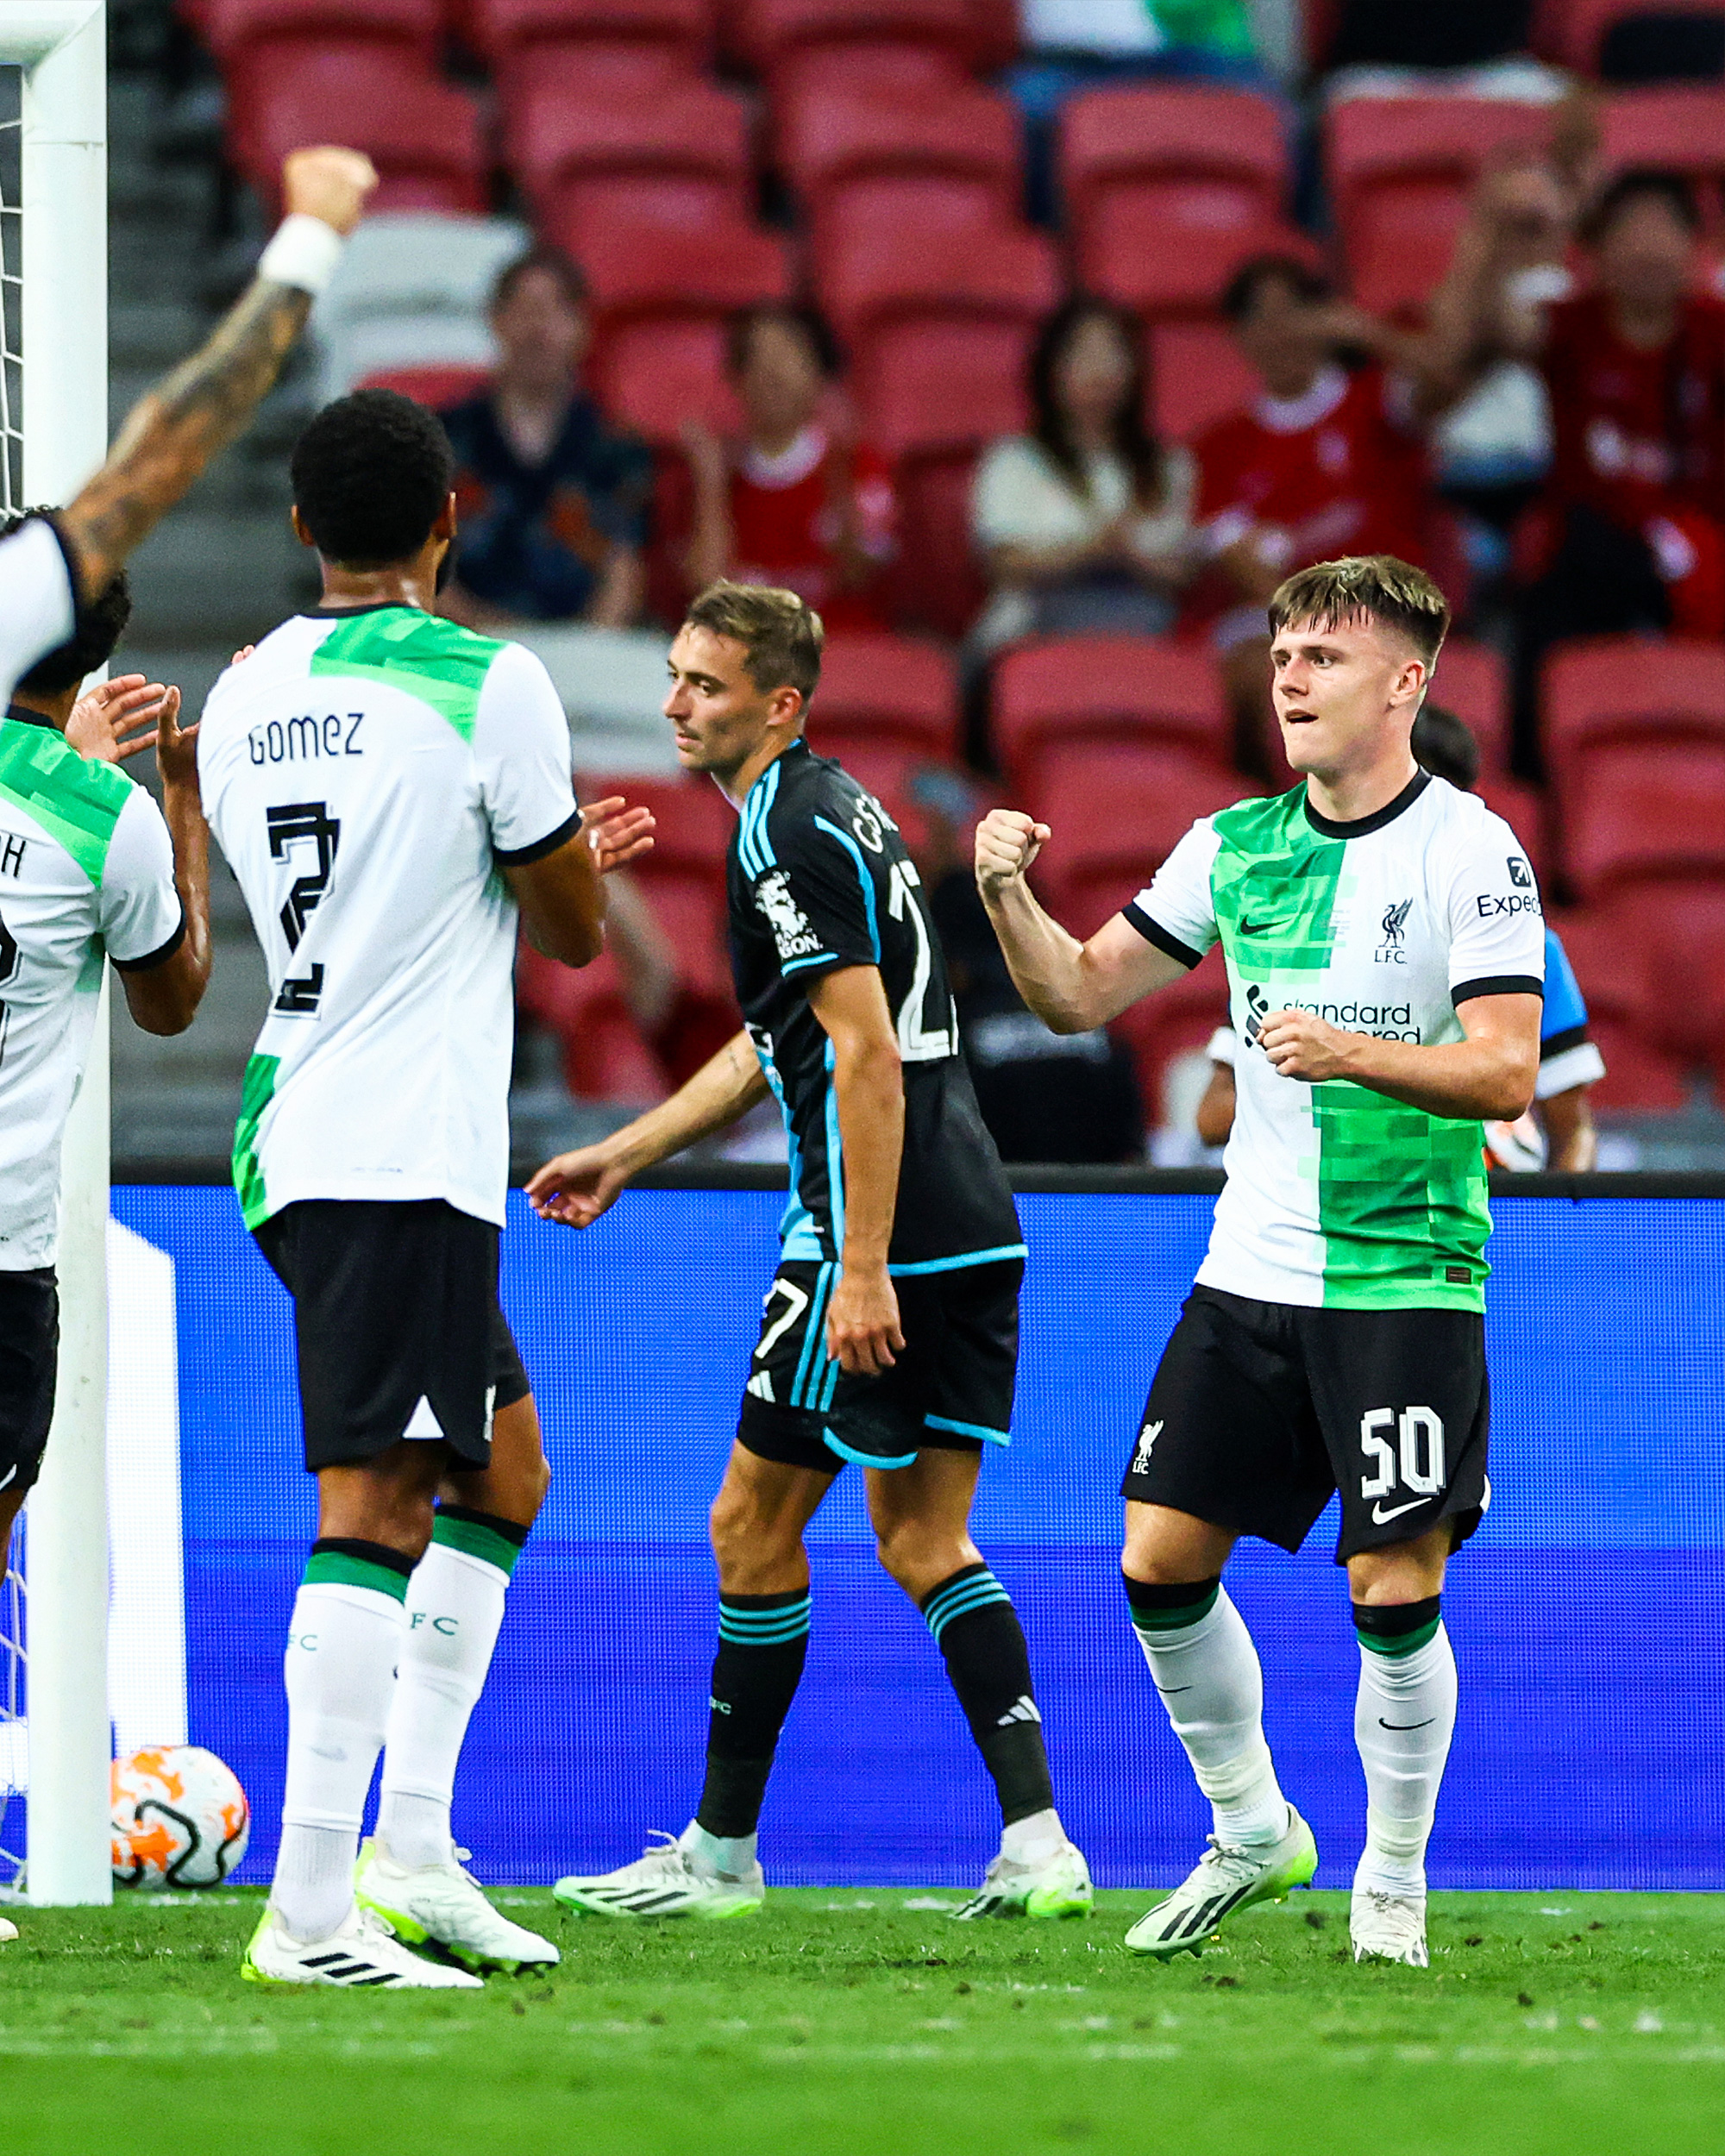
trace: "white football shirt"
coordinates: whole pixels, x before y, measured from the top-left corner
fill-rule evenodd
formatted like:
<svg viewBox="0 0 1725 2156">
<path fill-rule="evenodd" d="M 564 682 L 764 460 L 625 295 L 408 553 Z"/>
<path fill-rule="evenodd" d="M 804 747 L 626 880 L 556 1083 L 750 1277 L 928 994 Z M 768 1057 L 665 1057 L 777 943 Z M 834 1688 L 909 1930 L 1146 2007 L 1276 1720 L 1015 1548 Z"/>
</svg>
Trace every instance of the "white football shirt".
<svg viewBox="0 0 1725 2156">
<path fill-rule="evenodd" d="M 142 968 L 171 956 L 185 931 L 166 825 L 154 799 L 113 764 L 84 761 L 49 720 L 13 707 L 0 725 L 0 1272 L 51 1266 L 56 1257 L 61 1150 L 65 1124 L 87 1056 L 103 977 L 104 951 L 122 968 Z M 6 542 L 0 549 L 0 613 L 4 608 Z"/>
<path fill-rule="evenodd" d="M 520 646 L 486 637 L 405 605 L 298 616 L 286 622 L 216 682 L 203 716 L 199 758 L 206 814 L 245 896 L 267 961 L 273 1000 L 248 1068 L 235 1146 L 235 1179 L 249 1226 L 301 1200 L 444 1200 L 473 1216 L 502 1224 L 508 1163 L 507 1094 L 513 1036 L 512 970 L 518 913 L 499 867 L 542 858 L 577 833 L 566 716 L 543 664 Z"/>
<path fill-rule="evenodd" d="M 1482 1308 L 1490 1221 L 1481 1124 L 1434 1116 L 1346 1081 L 1313 1085 L 1280 1076 L 1257 1045 L 1263 1021 L 1280 1008 L 1311 1011 L 1342 1030 L 1430 1045 L 1465 1038 L 1457 1008 L 1475 995 L 1543 992 L 1545 937 L 1540 893 L 1519 840 L 1477 799 L 1421 772 L 1383 812 L 1349 824 L 1334 823 L 1309 808 L 1304 784 L 1281 797 L 1247 800 L 1194 825 L 1124 917 L 1159 947 L 1192 966 L 1220 938 L 1230 981 L 1238 1110 L 1224 1160 L 1226 1179 L 1199 1282 L 1258 1300 L 1308 1307 Z"/>
</svg>

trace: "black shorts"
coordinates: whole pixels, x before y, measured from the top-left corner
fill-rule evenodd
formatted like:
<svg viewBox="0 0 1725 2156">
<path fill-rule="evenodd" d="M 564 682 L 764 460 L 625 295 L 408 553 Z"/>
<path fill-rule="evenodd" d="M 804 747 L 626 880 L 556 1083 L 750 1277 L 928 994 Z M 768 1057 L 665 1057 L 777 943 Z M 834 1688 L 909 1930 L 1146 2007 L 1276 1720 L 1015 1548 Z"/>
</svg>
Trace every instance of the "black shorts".
<svg viewBox="0 0 1725 2156">
<path fill-rule="evenodd" d="M 1457 1545 L 1473 1533 L 1486 1505 L 1489 1397 L 1482 1315 L 1437 1309 L 1352 1311 L 1268 1304 L 1200 1285 L 1193 1289 L 1158 1366 L 1121 1494 L 1296 1551 L 1336 1489 L 1343 1506 L 1336 1560 L 1419 1537 L 1448 1519 Z"/>
<path fill-rule="evenodd" d="M 499 1230 L 440 1200 L 385 1202 L 320 1200 L 292 1203 L 259 1225 L 254 1236 L 269 1263 L 293 1297 L 305 1460 L 308 1470 L 364 1462 L 409 1436 L 443 1437 L 461 1469 L 488 1466 L 492 1412 L 525 1397 L 531 1389 L 498 1299 Z"/>
<path fill-rule="evenodd" d="M 19 1272 L 0 1271 L 0 1491 L 13 1495 L 30 1489 L 37 1479 L 54 1407 L 59 1344 L 59 1308 L 55 1273 L 52 1267 Z"/>
<path fill-rule="evenodd" d="M 849 1458 L 860 1464 L 904 1465 L 923 1450 L 980 1451 L 986 1443 L 1009 1443 L 1018 1350 L 1018 1297 L 1024 1263 L 1015 1259 L 939 1272 L 894 1276 L 905 1346 L 890 1369 L 876 1378 L 849 1376 L 825 1355 L 825 1321 L 839 1269 L 834 1263 L 791 1263 L 781 1265 L 766 1297 L 762 1324 L 739 1418 L 737 1442 L 761 1458 L 831 1475 Z"/>
</svg>

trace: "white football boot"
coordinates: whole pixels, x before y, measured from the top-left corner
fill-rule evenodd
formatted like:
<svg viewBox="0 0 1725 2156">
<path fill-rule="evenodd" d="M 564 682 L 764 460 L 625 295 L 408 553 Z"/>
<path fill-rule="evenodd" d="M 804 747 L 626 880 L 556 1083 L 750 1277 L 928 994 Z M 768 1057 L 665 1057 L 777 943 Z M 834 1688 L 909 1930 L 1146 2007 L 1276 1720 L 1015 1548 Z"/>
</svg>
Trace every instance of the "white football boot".
<svg viewBox="0 0 1725 2156">
<path fill-rule="evenodd" d="M 1022 1917 L 1042 1920 L 1088 1917 L 1094 1905 L 1094 1890 L 1085 1858 L 1069 1839 L 1040 1863 L 1019 1863 L 1000 1853 L 988 1865 L 981 1890 L 950 1914 L 954 1921 Z"/>
<path fill-rule="evenodd" d="M 1292 1888 L 1308 1885 L 1317 1868 L 1318 1854 L 1310 1827 L 1290 1805 L 1288 1830 L 1277 1843 L 1245 1847 L 1226 1846 L 1211 1835 L 1206 1854 L 1182 1883 L 1138 1921 L 1126 1935 L 1125 1945 L 1132 1952 L 1164 1958 L 1185 1950 L 1197 1956 L 1225 1918 L 1264 1901 L 1281 1901 Z"/>
<path fill-rule="evenodd" d="M 398 1937 L 414 1945 L 432 1942 L 469 1969 L 481 1972 L 491 1968 L 511 1974 L 530 1966 L 553 1966 L 561 1960 L 559 1948 L 550 1941 L 500 1915 L 459 1860 L 468 1852 L 458 1849 L 450 1863 L 411 1869 L 397 1863 L 380 1837 L 362 1842 L 354 1880 L 357 1903 L 386 1920 Z"/>
<path fill-rule="evenodd" d="M 1351 1901 L 1350 1931 L 1355 1963 L 1376 1959 L 1420 1969 L 1428 1967 L 1425 1896 L 1400 1896 L 1381 1890 L 1355 1887 Z"/>
<path fill-rule="evenodd" d="M 480 1977 L 423 1959 L 396 1939 L 388 1923 L 372 1911 L 354 1906 L 336 1932 L 322 1940 L 304 1944 L 285 1930 L 273 1905 L 267 1903 L 242 1959 L 241 1974 L 248 1981 L 276 1985 L 330 1985 L 347 1988 L 484 1988 Z"/>
<path fill-rule="evenodd" d="M 557 1901 L 579 1913 L 619 1918 L 653 1919 L 681 1917 L 716 1920 L 750 1915 L 761 1908 L 765 1896 L 764 1876 L 757 1860 L 745 1876 L 731 1877 L 693 1862 L 699 1828 L 692 1822 L 680 1838 L 656 1832 L 657 1847 L 651 1847 L 638 1859 L 607 1874 L 561 1878 L 551 1890 Z"/>
</svg>

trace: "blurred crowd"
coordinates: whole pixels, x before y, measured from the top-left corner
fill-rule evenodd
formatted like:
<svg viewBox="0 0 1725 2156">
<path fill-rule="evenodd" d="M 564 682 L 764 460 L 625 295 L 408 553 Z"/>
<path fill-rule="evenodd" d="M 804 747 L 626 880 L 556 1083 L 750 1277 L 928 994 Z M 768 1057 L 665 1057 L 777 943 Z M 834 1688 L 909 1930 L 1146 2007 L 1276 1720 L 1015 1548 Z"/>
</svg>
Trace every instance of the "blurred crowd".
<svg viewBox="0 0 1725 2156">
<path fill-rule="evenodd" d="M 978 808 L 1005 794 L 1085 824 L 1132 818 L 1134 730 L 1173 761 L 1140 771 L 1145 795 L 1193 813 L 1285 779 L 1269 703 L 1265 599 L 1291 570 L 1340 554 L 1388 551 L 1427 567 L 1452 600 L 1458 631 L 1446 690 L 1479 737 L 1474 770 L 1539 862 L 1551 899 L 1578 904 L 1578 962 L 1604 1018 L 1624 1107 L 1678 1106 L 1699 1070 L 1725 1067 L 1725 975 L 1675 1031 L 1662 1015 L 1660 917 L 1694 886 L 1725 889 L 1725 830 L 1695 835 L 1725 803 L 1725 305 L 1719 294 L 1725 141 L 1725 9 L 1647 12 L 1609 0 L 1452 0 L 1440 9 L 1380 0 L 910 0 L 867 9 L 737 0 L 693 64 L 706 82 L 763 100 L 767 143 L 743 219 L 716 210 L 696 267 L 672 210 L 656 228 L 637 189 L 624 222 L 638 257 L 662 251 L 719 323 L 717 384 L 653 406 L 618 355 L 619 323 L 664 356 L 689 328 L 674 306 L 627 312 L 596 234 L 608 196 L 551 194 L 529 175 L 505 200 L 536 228 L 489 282 L 485 371 L 372 370 L 440 404 L 459 461 L 461 533 L 447 611 L 479 627 L 669 625 L 687 596 L 718 575 L 797 589 L 888 705 L 906 636 L 941 632 L 950 721 L 871 770 L 939 892 L 974 1055 L 1008 1150 L 1048 1152 L 1033 1131 L 1059 1126 L 1091 1158 L 1131 1157 L 1173 1112 L 1169 1073 L 1214 1025 L 1220 992 L 1132 1035 L 1055 1044 L 1017 1005 L 967 897 L 963 837 Z M 565 1034 L 570 1081 L 586 1092 L 669 1084 L 726 1019 L 722 975 L 656 904 L 650 875 L 626 906 L 613 980 L 575 1000 L 524 975 L 524 1007 Z M 988 435 L 949 425 L 941 493 L 906 404 L 964 404 L 972 345 L 929 343 L 909 394 L 881 341 L 914 310 L 856 298 L 881 220 L 908 289 L 924 274 L 983 320 L 965 266 L 1025 241 L 1010 384 L 975 376 L 975 410 L 1010 417 Z M 1191 218 L 1173 248 L 1116 238 L 1083 187 L 1085 126 L 1141 135 L 1226 92 L 1217 122 L 1267 126 L 1281 199 L 1205 242 L 1205 197 L 1229 162 L 1188 148 L 1140 198 L 1158 220 Z M 451 49 L 491 67 L 508 141 L 527 141 L 546 83 L 624 82 L 628 40 L 675 1 L 461 0 Z M 1635 638 L 1689 666 L 1688 683 L 1588 734 L 1564 660 L 1600 637 Z M 914 165 L 850 164 L 847 191 L 820 193 L 809 147 L 837 84 L 854 137 L 933 100 L 927 158 L 949 190 L 916 193 Z M 1014 203 L 974 228 L 940 230 L 965 160 L 938 150 L 977 97 L 1012 104 Z M 1075 916 L 1094 881 L 1123 899 L 1177 832 L 1147 809 L 1133 842 L 1066 857 Z M 764 232 L 797 269 L 721 310 L 717 263 L 747 259 Z M 1637 730 L 1665 760 L 1618 781 L 1586 756 Z M 218 53 L 252 0 L 197 0 L 186 15 Z M 601 992 L 632 1040 L 618 1061 L 592 1051 Z M 1601 796 L 1665 836 L 1600 831 Z M 1161 295 L 1133 298 L 1133 274 L 1154 256 Z M 1059 763 L 1052 736 L 1115 760 Z M 398 210 L 439 205 L 405 180 Z"/>
</svg>

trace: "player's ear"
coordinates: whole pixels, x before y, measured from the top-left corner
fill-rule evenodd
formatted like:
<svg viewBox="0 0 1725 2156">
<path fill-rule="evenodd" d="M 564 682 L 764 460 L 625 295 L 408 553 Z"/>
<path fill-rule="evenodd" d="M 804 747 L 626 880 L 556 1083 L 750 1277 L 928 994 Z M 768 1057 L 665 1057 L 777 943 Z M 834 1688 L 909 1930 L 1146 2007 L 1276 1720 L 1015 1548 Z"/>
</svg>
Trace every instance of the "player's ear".
<svg viewBox="0 0 1725 2156">
<path fill-rule="evenodd" d="M 290 523 L 297 539 L 302 546 L 315 550 L 315 541 L 304 523 L 296 503 L 290 510 Z"/>
<path fill-rule="evenodd" d="M 801 691 L 786 685 L 775 691 L 769 703 L 769 714 L 773 723 L 788 729 L 794 727 L 806 713 L 806 700 Z"/>
<path fill-rule="evenodd" d="M 448 496 L 432 527 L 430 536 L 446 543 L 454 542 L 458 528 L 457 498 L 453 490 Z"/>
</svg>

